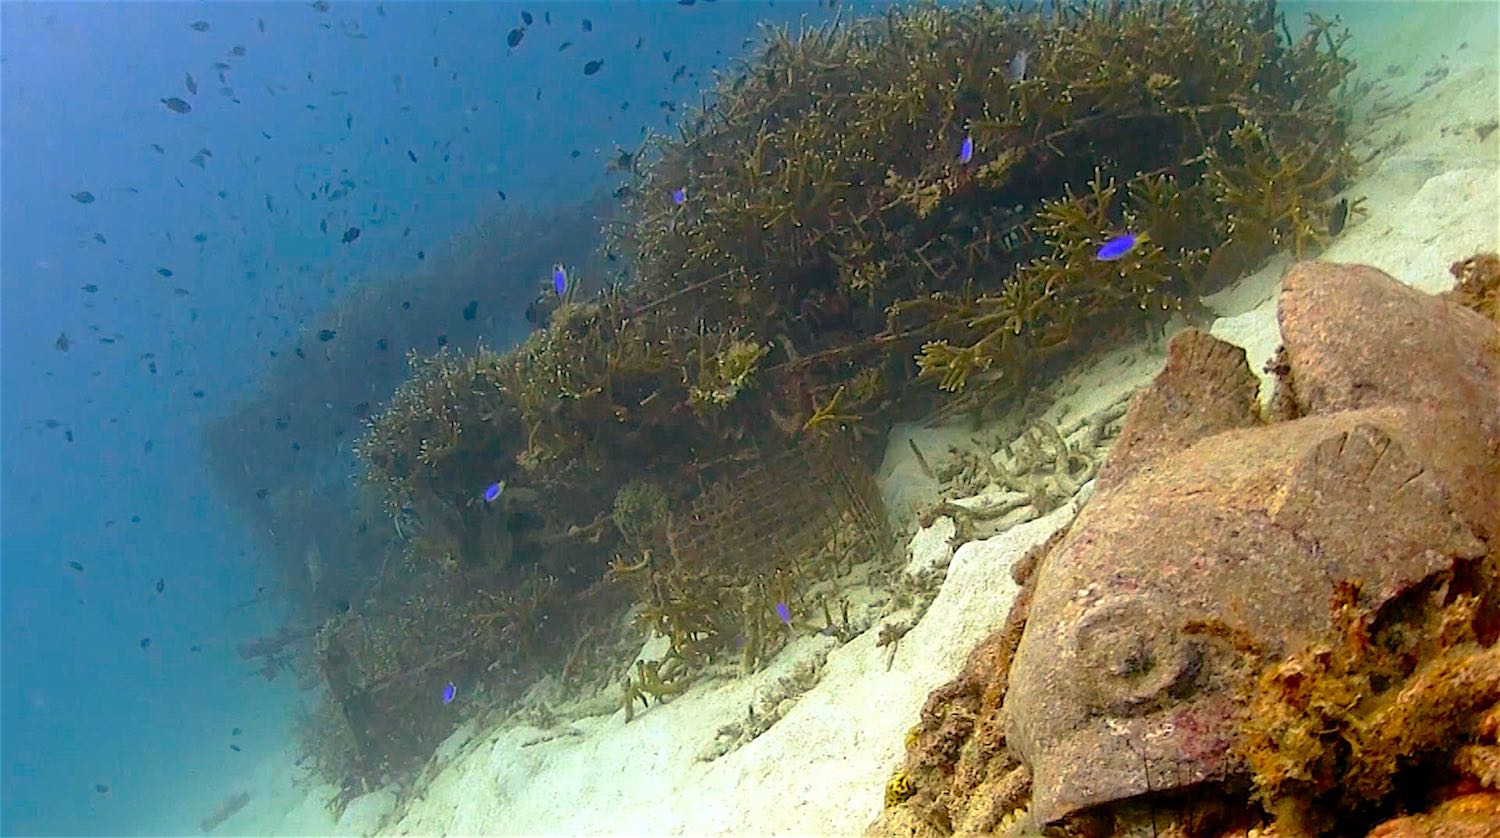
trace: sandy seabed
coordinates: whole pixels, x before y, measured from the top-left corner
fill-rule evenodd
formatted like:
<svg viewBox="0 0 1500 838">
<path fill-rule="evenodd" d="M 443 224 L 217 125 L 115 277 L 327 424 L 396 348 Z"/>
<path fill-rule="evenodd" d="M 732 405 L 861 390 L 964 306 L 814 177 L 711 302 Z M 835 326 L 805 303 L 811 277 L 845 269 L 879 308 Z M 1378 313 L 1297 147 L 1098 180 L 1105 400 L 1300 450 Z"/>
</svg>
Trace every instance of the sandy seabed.
<svg viewBox="0 0 1500 838">
<path fill-rule="evenodd" d="M 1010 564 L 1070 520 L 1081 500 L 986 539 L 952 547 L 953 526 L 946 518 L 908 537 L 912 568 L 948 567 L 941 590 L 891 654 L 876 645 L 879 625 L 908 616 L 894 611 L 846 645 L 820 635 L 795 638 L 760 672 L 742 679 L 702 683 L 626 723 L 622 712 L 585 718 L 546 731 L 513 723 L 484 727 L 473 721 L 446 740 L 406 800 L 384 790 L 356 799 L 336 822 L 326 808 L 335 790 L 305 778 L 289 750 L 261 764 L 224 797 L 248 790 L 250 802 L 215 829 L 213 834 L 860 835 L 881 810 L 884 781 L 901 761 L 903 741 L 929 691 L 955 676 L 970 649 L 1002 622 L 1015 591 Z M 1479 2 L 1351 4 L 1338 8 L 1354 32 L 1351 46 L 1362 76 L 1377 83 L 1357 108 L 1352 137 L 1362 175 L 1344 194 L 1364 200 L 1365 216 L 1356 215 L 1321 260 L 1370 264 L 1409 284 L 1434 293 L 1452 286 L 1448 264 L 1481 250 L 1500 250 L 1500 4 Z M 1058 398 L 1047 418 L 1061 425 L 1104 409 L 1152 380 L 1166 354 L 1164 338 L 1119 348 L 1089 360 L 1051 385 Z M 1275 300 L 1290 257 L 1280 256 L 1205 301 L 1214 316 L 1211 333 L 1247 349 L 1251 367 L 1259 372 L 1279 342 Z M 934 501 L 937 485 L 923 475 L 906 440 L 933 451 L 972 434 L 966 429 L 900 427 L 892 434 L 879 478 L 893 519 L 910 523 L 914 507 Z M 787 695 L 780 721 L 738 749 L 708 761 L 721 726 L 745 721 L 746 708 L 770 695 Z"/>
</svg>

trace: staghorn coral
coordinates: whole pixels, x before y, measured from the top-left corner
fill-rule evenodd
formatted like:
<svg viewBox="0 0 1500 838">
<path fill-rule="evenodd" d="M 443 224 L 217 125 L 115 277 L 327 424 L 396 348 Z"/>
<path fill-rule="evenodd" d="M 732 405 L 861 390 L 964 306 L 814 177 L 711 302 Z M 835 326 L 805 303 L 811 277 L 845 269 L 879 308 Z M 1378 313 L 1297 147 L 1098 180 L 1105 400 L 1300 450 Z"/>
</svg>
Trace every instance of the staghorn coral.
<svg viewBox="0 0 1500 838">
<path fill-rule="evenodd" d="M 1227 149 L 1209 152 L 1207 177 L 1215 199 L 1228 214 L 1228 236 L 1230 240 L 1262 242 L 1289 249 L 1299 259 L 1325 248 L 1333 234 L 1329 227 L 1335 189 L 1352 174 L 1354 162 L 1336 134 L 1316 144 L 1276 139 L 1261 123 L 1248 122 L 1230 131 Z"/>
<path fill-rule="evenodd" d="M 801 32 L 772 31 L 763 48 L 720 84 L 712 111 L 692 116 L 678 139 L 656 139 L 630 156 L 631 190 L 611 247 L 628 256 L 627 282 L 561 302 L 544 328 L 508 354 L 415 361 L 413 378 L 359 446 L 395 510 L 411 506 L 433 518 L 458 517 L 477 473 L 505 477 L 518 465 L 550 492 L 567 484 L 593 506 L 572 526 L 586 528 L 637 468 L 638 451 L 655 451 L 661 473 L 681 473 L 753 446 L 779 447 L 805 432 L 860 425 L 921 399 L 904 362 L 915 352 L 921 379 L 953 392 L 973 383 L 1014 390 L 1047 361 L 1149 312 L 1171 309 L 1205 267 L 1203 254 L 1259 224 L 1258 249 L 1271 247 L 1285 225 L 1295 240 L 1348 170 L 1339 161 L 1343 123 L 1331 95 L 1350 68 L 1336 26 L 1319 20 L 1298 41 L 1283 40 L 1273 4 L 1240 0 L 1154 0 L 1110 5 L 1066 4 L 1057 10 L 923 5 Z M 1092 257 L 1099 242 L 1123 228 L 1148 231 L 1150 240 L 1125 260 L 1105 263 Z M 1008 58 L 1024 46 L 1033 56 L 1026 79 L 1008 78 Z M 967 134 L 975 144 L 972 170 L 955 161 L 955 146 Z M 1274 153 L 1297 171 L 1290 179 L 1261 165 Z M 1143 132 L 1161 139 L 1149 145 L 1124 141 Z M 678 186 L 694 198 L 680 205 L 669 199 Z"/>
<path fill-rule="evenodd" d="M 1107 4 L 1067 2 L 1053 8 L 919 5 L 800 32 L 770 31 L 762 48 L 721 80 L 708 111 L 690 114 L 676 137 L 654 139 L 630 156 L 628 197 L 609 246 L 623 266 L 589 299 L 574 289 L 523 344 L 508 352 L 412 359 L 413 375 L 359 443 L 359 455 L 393 517 L 422 538 L 421 553 L 440 562 L 451 585 L 524 600 L 525 568 L 568 569 L 559 596 L 578 595 L 607 574 L 626 581 L 641 606 L 639 627 L 661 631 L 684 667 L 697 667 L 742 641 L 741 666 L 754 670 L 780 642 L 772 606 L 829 579 L 838 566 L 782 557 L 780 565 L 747 569 L 679 561 L 670 544 L 639 568 L 623 559 L 613 568 L 612 505 L 629 482 L 649 474 L 675 509 L 703 487 L 739 476 L 742 464 L 848 425 L 858 430 L 932 408 L 934 388 L 1019 392 L 1046 365 L 1164 314 L 1209 271 L 1203 254 L 1230 241 L 1253 258 L 1282 238 L 1293 244 L 1341 180 L 1342 120 L 1331 95 L 1350 68 L 1334 27 L 1314 23 L 1312 35 L 1291 42 L 1271 3 L 1260 0 L 1144 0 Z M 1099 243 L 1123 229 L 1149 233 L 1149 242 L 1118 263 L 1093 258 Z M 1262 158 L 1274 152 L 1295 163 L 1294 177 L 1257 184 Z M 1057 483 L 1075 482 L 1090 469 L 1054 443 Z M 1021 47 L 1033 51 L 1027 78 L 1010 79 L 1006 65 Z M 495 479 L 508 481 L 504 500 L 488 507 L 474 497 Z M 972 166 L 955 160 L 964 137 L 974 140 Z M 1232 232 L 1228 205 L 1247 195 Z M 680 187 L 691 197 L 680 205 L 669 198 Z"/>
<path fill-rule="evenodd" d="M 735 400 L 743 389 L 747 387 L 767 352 L 767 347 L 743 340 L 729 338 L 723 342 L 722 348 L 706 357 L 700 353 L 698 382 L 689 389 L 689 399 L 694 408 L 700 411 L 721 409 Z"/>
<path fill-rule="evenodd" d="M 668 518 L 668 500 L 658 483 L 648 480 L 635 480 L 621 488 L 615 497 L 611 518 L 613 524 L 627 543 L 639 549 L 647 549 L 663 541 Z"/>
</svg>

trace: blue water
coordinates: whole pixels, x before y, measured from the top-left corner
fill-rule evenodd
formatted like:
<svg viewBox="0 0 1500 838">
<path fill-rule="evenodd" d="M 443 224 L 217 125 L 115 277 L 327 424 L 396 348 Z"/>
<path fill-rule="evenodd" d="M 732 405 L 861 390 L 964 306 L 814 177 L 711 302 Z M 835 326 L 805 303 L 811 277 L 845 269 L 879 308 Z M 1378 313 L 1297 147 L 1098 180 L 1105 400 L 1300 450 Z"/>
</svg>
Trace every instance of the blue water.
<svg viewBox="0 0 1500 838">
<path fill-rule="evenodd" d="M 0 9 L 0 197 L 0 291 L 4 402 L 0 404 L 0 560 L 3 564 L 3 709 L 0 828 L 7 834 L 185 833 L 256 764 L 288 746 L 292 707 L 305 696 L 290 677 L 266 682 L 235 654 L 240 641 L 279 628 L 287 613 L 257 542 L 209 485 L 198 433 L 204 422 L 253 395 L 270 359 L 354 285 L 419 269 L 418 252 L 436 255 L 508 204 L 546 209 L 606 194 L 620 182 L 603 174 L 617 144 L 633 150 L 644 130 L 671 131 L 659 101 L 693 104 L 761 22 L 824 21 L 830 12 L 816 4 L 334 3 L 326 13 L 304 2 L 269 3 L 4 4 Z M 349 178 L 356 188 L 337 204 L 305 198 L 321 182 Z M 504 43 L 525 8 L 535 20 L 515 50 Z M 178 115 L 161 103 L 180 96 L 193 110 Z M 596 76 L 581 72 L 591 59 L 605 62 Z M 558 254 L 558 261 L 581 262 L 588 254 Z M 340 241 L 351 225 L 362 231 L 353 242 Z"/>
</svg>

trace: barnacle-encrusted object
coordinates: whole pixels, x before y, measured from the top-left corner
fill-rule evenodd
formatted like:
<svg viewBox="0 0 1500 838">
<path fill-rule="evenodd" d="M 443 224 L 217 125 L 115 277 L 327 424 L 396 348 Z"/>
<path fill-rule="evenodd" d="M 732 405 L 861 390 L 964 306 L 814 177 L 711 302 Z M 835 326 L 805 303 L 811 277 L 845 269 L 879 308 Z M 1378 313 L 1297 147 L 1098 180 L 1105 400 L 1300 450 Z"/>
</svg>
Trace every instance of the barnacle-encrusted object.
<svg viewBox="0 0 1500 838">
<path fill-rule="evenodd" d="M 1127 830 L 1147 823 L 1205 834 L 1233 834 L 1274 820 L 1276 834 L 1362 834 L 1395 807 L 1428 805 L 1492 780 L 1495 704 L 1500 698 L 1500 557 L 1493 548 L 1500 523 L 1500 357 L 1495 324 L 1467 309 L 1409 288 L 1371 268 L 1300 262 L 1284 277 L 1278 316 L 1285 345 L 1278 368 L 1295 418 L 1266 422 L 1254 401 L 1258 387 L 1241 350 L 1192 329 L 1173 339 L 1164 372 L 1135 398 L 1088 505 L 1045 553 L 1016 572 L 1022 590 L 1002 632 L 975 653 L 961 678 L 933 693 L 905 765 L 918 786 L 908 804 L 939 830 L 987 828 L 998 822 L 987 782 L 1024 764 L 1032 780 L 1026 821 L 1036 828 Z"/>
</svg>

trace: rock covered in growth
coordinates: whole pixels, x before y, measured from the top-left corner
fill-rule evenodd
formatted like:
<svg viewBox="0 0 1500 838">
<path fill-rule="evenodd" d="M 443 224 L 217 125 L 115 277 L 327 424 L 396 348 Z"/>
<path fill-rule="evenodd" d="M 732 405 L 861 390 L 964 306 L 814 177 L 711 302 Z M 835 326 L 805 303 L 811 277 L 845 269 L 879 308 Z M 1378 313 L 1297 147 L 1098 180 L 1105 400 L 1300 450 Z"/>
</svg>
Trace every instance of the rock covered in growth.
<svg viewBox="0 0 1500 838">
<path fill-rule="evenodd" d="M 916 782 L 906 807 L 938 831 L 994 832 L 1014 819 L 1025 795 L 996 803 L 1007 778 L 1024 775 L 1032 785 L 1025 823 L 1043 826 L 1125 813 L 1137 802 L 1251 773 L 1244 759 L 1247 705 L 1279 706 L 1256 676 L 1330 636 L 1361 637 L 1380 615 L 1445 608 L 1428 646 L 1409 641 L 1410 661 L 1383 658 L 1385 690 L 1418 683 L 1419 660 L 1460 643 L 1492 644 L 1500 612 L 1487 553 L 1500 518 L 1500 358 L 1493 324 L 1459 305 L 1412 290 L 1371 268 L 1303 262 L 1288 272 L 1280 299 L 1282 397 L 1294 419 L 1266 422 L 1254 409 L 1255 382 L 1240 350 L 1192 330 L 1174 339 L 1165 371 L 1133 403 L 1120 441 L 1101 470 L 1097 496 L 1041 561 L 1010 615 L 1012 630 L 1024 626 L 1009 664 L 978 688 L 973 671 L 934 693 L 912 738 L 905 769 Z M 1447 746 L 1413 731 L 1405 755 Z M 1241 823 L 1251 821 L 1249 800 L 1239 800 Z"/>
<path fill-rule="evenodd" d="M 1256 406 L 1258 382 L 1246 363 L 1244 351 L 1202 332 L 1191 330 L 1174 339 L 1166 365 L 1151 388 L 1140 394 L 1132 403 L 1114 450 L 1099 471 L 1098 490 L 1121 484 L 1142 465 L 1164 458 L 1207 436 L 1232 429 L 1254 427 L 1258 421 Z"/>
<path fill-rule="evenodd" d="M 1482 537 L 1494 537 L 1500 524 L 1500 485 L 1483 467 L 1500 456 L 1500 365 L 1495 354 L 1495 325 L 1473 311 L 1405 285 L 1368 266 L 1308 262 L 1295 265 L 1287 272 L 1278 316 L 1287 360 L 1295 371 L 1287 384 L 1303 413 L 1325 413 L 1375 406 L 1401 406 L 1423 414 L 1415 429 L 1434 444 L 1435 467 L 1446 472 L 1453 500 Z"/>
</svg>

